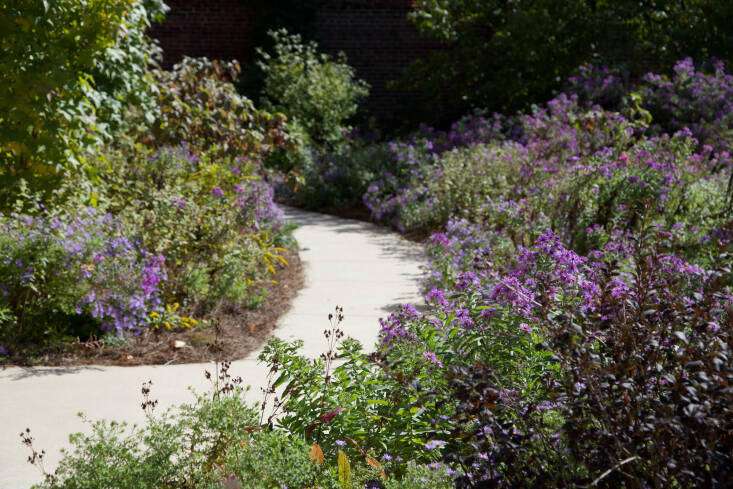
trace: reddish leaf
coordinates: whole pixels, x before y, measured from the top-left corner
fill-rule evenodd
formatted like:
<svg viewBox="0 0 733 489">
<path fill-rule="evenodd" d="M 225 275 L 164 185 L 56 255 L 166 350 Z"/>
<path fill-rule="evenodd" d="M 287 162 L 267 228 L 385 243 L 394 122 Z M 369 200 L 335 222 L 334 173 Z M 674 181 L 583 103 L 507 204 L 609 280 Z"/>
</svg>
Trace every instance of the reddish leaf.
<svg viewBox="0 0 733 489">
<path fill-rule="evenodd" d="M 366 455 L 366 460 L 369 465 L 376 469 L 380 469 L 381 468 L 381 464 L 375 459 L 373 457 L 367 456 Z"/>
<path fill-rule="evenodd" d="M 320 422 L 325 424 L 326 423 L 330 422 L 336 416 L 341 412 L 345 410 L 345 408 L 341 407 L 332 410 L 326 413 L 320 418 Z"/>
<path fill-rule="evenodd" d="M 362 456 L 366 457 L 368 456 L 367 454 L 359 445 L 353 438 L 348 437 L 344 437 L 344 439 L 352 443 L 357 449 L 360 452 Z"/>
<path fill-rule="evenodd" d="M 333 418 L 346 408 L 336 408 L 322 415 L 319 419 L 315 421 L 307 428 L 306 433 L 306 440 L 309 440 L 310 436 L 312 432 L 315 427 L 321 424 L 325 424 L 333 420 Z"/>
<path fill-rule="evenodd" d="M 315 461 L 318 465 L 322 464 L 324 460 L 324 456 L 323 452 L 321 448 L 318 444 L 313 444 L 312 448 L 310 452 L 309 457 L 312 461 Z"/>
</svg>

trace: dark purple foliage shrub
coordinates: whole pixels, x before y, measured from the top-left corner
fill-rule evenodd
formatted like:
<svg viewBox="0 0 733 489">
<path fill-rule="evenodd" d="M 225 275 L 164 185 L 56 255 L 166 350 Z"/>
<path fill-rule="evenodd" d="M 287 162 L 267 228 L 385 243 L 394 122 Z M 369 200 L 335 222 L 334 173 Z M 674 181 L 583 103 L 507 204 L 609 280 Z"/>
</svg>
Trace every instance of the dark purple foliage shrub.
<svg viewBox="0 0 733 489">
<path fill-rule="evenodd" d="M 457 480 L 460 487 L 728 487 L 733 481 L 733 430 L 733 363 L 731 359 L 733 301 L 726 286 L 731 258 L 724 252 L 718 256 L 719 269 L 705 272 L 668 253 L 669 242 L 663 231 L 647 230 L 638 237 L 628 240 L 626 259 L 602 261 L 587 265 L 598 289 L 588 300 L 556 310 L 539 303 L 533 308 L 545 337 L 536 347 L 551 353 L 558 373 L 543 379 L 542 400 L 502 395 L 502 380 L 489 364 L 454 365 L 449 374 L 451 391 L 458 400 L 451 439 L 460 440 L 445 451 L 445 460 L 463 465 L 466 473 Z"/>
<path fill-rule="evenodd" d="M 459 487 L 727 487 L 733 480 L 731 468 L 733 449 L 733 360 L 733 298 L 728 287 L 731 261 L 728 242 L 720 241 L 712 269 L 702 269 L 677 255 L 674 233 L 648 225 L 635 234 L 623 233 L 586 257 L 565 248 L 556 235 L 548 230 L 529 248 L 520 247 L 513 264 L 503 266 L 484 259 L 474 260 L 470 271 L 459 274 L 452 294 L 433 289 L 426 297 L 435 312 L 423 315 L 408 306 L 384 321 L 382 339 L 389 359 L 407 355 L 443 367 L 435 375 L 439 378 L 445 373 L 446 389 L 430 392 L 456 408 L 451 416 L 435 419 L 436 433 L 445 433 L 444 462 L 460 465 L 456 482 Z"/>
</svg>

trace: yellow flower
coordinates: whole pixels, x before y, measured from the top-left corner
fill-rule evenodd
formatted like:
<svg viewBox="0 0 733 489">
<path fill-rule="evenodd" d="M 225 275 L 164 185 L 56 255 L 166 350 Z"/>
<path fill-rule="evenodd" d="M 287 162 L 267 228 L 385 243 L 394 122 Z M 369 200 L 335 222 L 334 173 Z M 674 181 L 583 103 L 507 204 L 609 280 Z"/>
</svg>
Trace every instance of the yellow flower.
<svg viewBox="0 0 733 489">
<path fill-rule="evenodd" d="M 172 327 L 170 323 L 166 321 L 165 324 L 166 328 L 171 331 Z"/>
<path fill-rule="evenodd" d="M 150 316 L 156 318 L 154 317 L 159 317 L 159 316 L 158 312 L 154 311 L 152 312 L 151 312 Z"/>
</svg>

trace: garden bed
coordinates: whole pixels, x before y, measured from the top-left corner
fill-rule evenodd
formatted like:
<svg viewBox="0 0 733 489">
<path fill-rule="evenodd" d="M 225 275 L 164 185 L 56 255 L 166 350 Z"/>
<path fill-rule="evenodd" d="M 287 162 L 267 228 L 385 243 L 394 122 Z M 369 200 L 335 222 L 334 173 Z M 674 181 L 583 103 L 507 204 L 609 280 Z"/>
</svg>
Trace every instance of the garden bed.
<svg viewBox="0 0 733 489">
<path fill-rule="evenodd" d="M 4 359 L 0 364 L 4 366 L 30 366 L 118 365 L 126 366 L 155 364 L 159 365 L 206 362 L 216 359 L 236 360 L 242 358 L 259 347 L 272 333 L 278 321 L 290 308 L 293 299 L 303 284 L 302 266 L 298 253 L 292 251 L 284 255 L 290 267 L 280 267 L 277 273 L 277 284 L 267 284 L 268 298 L 258 309 L 247 308 L 243 305 L 235 306 L 224 306 L 202 318 L 198 326 L 183 330 L 145 329 L 139 334 L 118 342 L 94 338 L 84 341 L 66 342 L 42 349 L 30 347 Z"/>
</svg>

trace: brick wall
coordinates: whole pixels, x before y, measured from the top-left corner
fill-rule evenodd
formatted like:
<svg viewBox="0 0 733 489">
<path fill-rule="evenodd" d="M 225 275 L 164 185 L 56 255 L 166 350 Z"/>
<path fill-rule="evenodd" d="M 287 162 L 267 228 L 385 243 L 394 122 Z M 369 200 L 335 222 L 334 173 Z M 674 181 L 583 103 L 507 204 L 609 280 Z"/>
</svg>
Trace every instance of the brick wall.
<svg viewBox="0 0 733 489">
<path fill-rule="evenodd" d="M 412 60 L 438 47 L 435 43 L 420 38 L 416 28 L 407 19 L 411 0 L 328 0 L 321 4 L 316 14 L 315 29 L 322 49 L 330 53 L 345 52 L 358 77 L 365 79 L 372 87 L 367 106 L 374 115 L 383 120 L 389 119 L 396 106 L 405 102 L 406 94 L 386 90 L 386 81 L 399 78 L 403 68 Z M 151 35 L 160 40 L 164 53 L 166 66 L 170 66 L 184 55 L 247 61 L 253 59 L 255 46 L 252 41 L 254 11 L 245 0 L 166 0 L 171 9 L 164 24 L 156 26 L 151 30 Z"/>
<path fill-rule="evenodd" d="M 396 108 L 404 105 L 407 95 L 386 89 L 386 82 L 399 78 L 403 70 L 413 59 L 424 56 L 437 47 L 436 43 L 421 38 L 416 28 L 407 18 L 411 2 L 407 0 L 345 0 L 328 2 L 319 9 L 316 18 L 316 29 L 321 36 L 323 49 L 328 52 L 344 51 L 359 76 L 369 82 L 372 88 L 370 98 L 367 104 L 373 114 L 382 119 L 389 119 Z"/>
<path fill-rule="evenodd" d="M 170 8 L 164 23 L 154 25 L 150 32 L 151 36 L 159 40 L 164 52 L 164 65 L 169 68 L 184 56 L 199 57 L 205 56 L 214 59 L 236 60 L 245 61 L 252 58 L 255 48 L 251 41 L 253 10 L 241 0 L 164 0 Z"/>
</svg>

